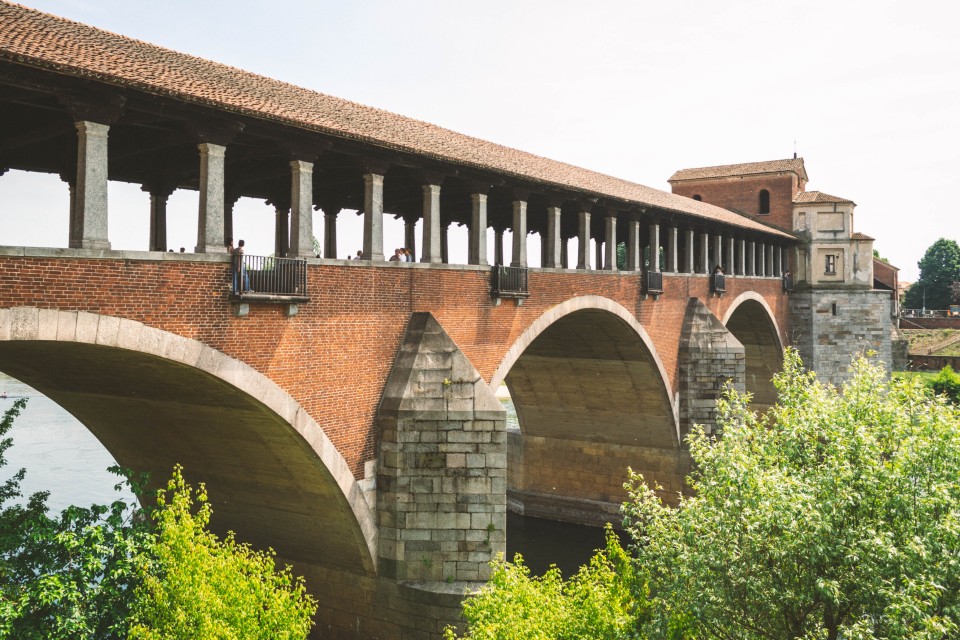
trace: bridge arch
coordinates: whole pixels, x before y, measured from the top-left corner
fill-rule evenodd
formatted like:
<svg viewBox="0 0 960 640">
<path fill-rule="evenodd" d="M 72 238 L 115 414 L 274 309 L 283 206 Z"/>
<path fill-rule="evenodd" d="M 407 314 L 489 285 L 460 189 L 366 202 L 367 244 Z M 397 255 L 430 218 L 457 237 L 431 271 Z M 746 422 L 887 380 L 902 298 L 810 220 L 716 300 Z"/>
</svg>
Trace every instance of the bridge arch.
<svg viewBox="0 0 960 640">
<path fill-rule="evenodd" d="M 648 480 L 678 492 L 682 484 L 682 455 L 675 401 L 666 371 L 647 332 L 626 308 L 601 296 L 579 296 L 550 309 L 534 321 L 509 349 L 492 378 L 492 387 L 505 381 L 514 401 L 520 429 L 508 432 L 508 504 L 512 510 L 528 515 L 595 524 L 616 520 L 620 505 L 626 497 L 622 487 L 629 466 L 643 473 Z"/>
<path fill-rule="evenodd" d="M 377 538 L 375 517 L 345 460 L 315 420 L 275 382 L 248 365 L 198 341 L 123 318 L 77 311 L 21 307 L 0 309 L 0 369 L 52 398 L 87 426 L 122 466 L 149 471 L 158 483 L 168 476 L 174 464 L 181 461 L 190 480 L 206 482 L 214 512 L 213 528 L 218 531 L 234 530 L 239 538 L 260 547 L 272 546 L 284 560 L 342 569 L 363 574 L 374 575 Z"/>
<path fill-rule="evenodd" d="M 763 296 L 751 290 L 740 295 L 729 305 L 722 322 L 744 347 L 745 353 L 745 389 L 753 395 L 753 406 L 761 409 L 775 403 L 777 396 L 772 380 L 773 376 L 781 369 L 783 353 L 781 333 L 774 314 Z"/>
</svg>

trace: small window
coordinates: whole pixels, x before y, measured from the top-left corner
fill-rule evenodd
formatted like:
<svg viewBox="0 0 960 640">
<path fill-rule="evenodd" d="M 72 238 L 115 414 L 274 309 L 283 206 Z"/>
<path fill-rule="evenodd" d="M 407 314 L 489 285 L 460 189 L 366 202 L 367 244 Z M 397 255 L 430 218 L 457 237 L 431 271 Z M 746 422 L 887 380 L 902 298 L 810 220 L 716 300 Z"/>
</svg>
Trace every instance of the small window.
<svg viewBox="0 0 960 640">
<path fill-rule="evenodd" d="M 838 314 L 838 310 L 837 303 L 832 303 L 831 306 L 831 312 L 833 316 L 837 316 Z"/>
<path fill-rule="evenodd" d="M 825 257 L 825 275 L 836 275 L 836 270 L 837 256 L 833 254 L 827 254 Z"/>
<path fill-rule="evenodd" d="M 693 195 L 692 199 L 698 201 L 702 201 L 702 198 L 700 194 L 696 194 L 694 195 Z"/>
<path fill-rule="evenodd" d="M 760 215 L 765 215 L 770 213 L 770 195 L 768 190 L 762 189 L 759 193 L 759 205 L 758 209 Z"/>
</svg>

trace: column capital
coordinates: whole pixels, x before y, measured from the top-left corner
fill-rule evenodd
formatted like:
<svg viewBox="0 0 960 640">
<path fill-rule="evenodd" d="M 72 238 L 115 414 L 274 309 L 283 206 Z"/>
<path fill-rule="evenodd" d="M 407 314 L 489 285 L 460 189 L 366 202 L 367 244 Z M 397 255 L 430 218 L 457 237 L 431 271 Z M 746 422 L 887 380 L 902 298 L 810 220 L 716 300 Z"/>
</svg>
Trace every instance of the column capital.
<svg viewBox="0 0 960 640">
<path fill-rule="evenodd" d="M 466 185 L 471 194 L 480 194 L 485 196 L 489 195 L 489 192 L 493 185 L 489 182 L 473 180 L 466 180 Z"/>
<path fill-rule="evenodd" d="M 160 180 L 155 180 L 141 185 L 141 191 L 148 193 L 153 197 L 167 199 L 176 190 L 176 186 L 173 183 Z"/>
<path fill-rule="evenodd" d="M 187 121 L 183 123 L 184 129 L 200 144 L 206 143 L 226 147 L 243 131 L 245 126 L 242 122 L 224 119 L 207 119 L 203 122 Z"/>
<path fill-rule="evenodd" d="M 425 186 L 430 185 L 441 186 L 444 180 L 448 177 L 447 173 L 435 170 L 419 169 L 415 171 L 416 178 Z"/>
<path fill-rule="evenodd" d="M 531 191 L 527 189 L 514 188 L 510 190 L 512 200 L 515 202 L 528 202 L 530 195 Z"/>
<path fill-rule="evenodd" d="M 109 93 L 97 94 L 75 93 L 65 93 L 57 96 L 59 102 L 69 113 L 74 121 L 88 121 L 106 125 L 113 124 L 123 113 L 126 100 L 124 96 Z"/>
</svg>

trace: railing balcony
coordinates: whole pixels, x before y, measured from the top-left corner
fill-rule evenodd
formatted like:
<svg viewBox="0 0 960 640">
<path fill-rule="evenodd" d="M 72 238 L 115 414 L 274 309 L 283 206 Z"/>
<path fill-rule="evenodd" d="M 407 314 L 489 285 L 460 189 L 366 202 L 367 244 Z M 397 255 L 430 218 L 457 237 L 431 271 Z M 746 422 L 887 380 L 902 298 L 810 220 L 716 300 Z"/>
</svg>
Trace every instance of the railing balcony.
<svg viewBox="0 0 960 640">
<path fill-rule="evenodd" d="M 523 299 L 529 297 L 528 280 L 528 268 L 494 265 L 491 270 L 491 297 L 498 298 Z"/>
<path fill-rule="evenodd" d="M 721 273 L 715 273 L 711 275 L 710 282 L 710 287 L 712 292 L 721 294 L 726 291 L 725 282 L 725 274 Z"/>
<path fill-rule="evenodd" d="M 663 272 L 645 271 L 642 277 L 642 293 L 657 296 L 663 294 Z"/>
<path fill-rule="evenodd" d="M 270 256 L 261 256 L 243 255 L 234 257 L 231 265 L 233 274 L 232 281 L 232 295 L 239 298 L 255 297 L 266 300 L 275 299 L 282 302 L 295 301 L 307 301 L 307 262 L 300 258 L 277 258 Z"/>
</svg>

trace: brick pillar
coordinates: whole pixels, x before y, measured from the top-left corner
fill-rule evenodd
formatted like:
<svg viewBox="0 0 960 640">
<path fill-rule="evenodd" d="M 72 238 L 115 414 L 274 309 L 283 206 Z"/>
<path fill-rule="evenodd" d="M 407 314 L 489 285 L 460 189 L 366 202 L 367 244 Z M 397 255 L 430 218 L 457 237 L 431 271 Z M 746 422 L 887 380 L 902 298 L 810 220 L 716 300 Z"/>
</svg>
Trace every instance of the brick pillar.
<svg viewBox="0 0 960 640">
<path fill-rule="evenodd" d="M 617 270 L 616 260 L 617 252 L 617 237 L 616 233 L 617 223 L 617 216 L 612 214 L 605 217 L 605 228 L 604 259 L 603 270 Z"/>
<path fill-rule="evenodd" d="M 110 249 L 110 243 L 108 239 L 108 125 L 84 120 L 75 123 L 78 134 L 77 169 L 73 203 L 70 214 L 69 248 Z"/>
<path fill-rule="evenodd" d="M 198 229 L 198 239 L 195 249 L 196 253 L 220 253 L 226 251 L 223 237 L 224 221 L 224 186 L 225 146 L 209 143 L 200 143 L 198 146 L 200 154 L 200 163 Z"/>
<path fill-rule="evenodd" d="M 628 271 L 638 271 L 642 270 L 640 239 L 640 222 L 635 220 L 629 220 L 628 225 L 626 267 Z"/>
<path fill-rule="evenodd" d="M 681 436 L 685 438 L 693 424 L 703 424 L 707 433 L 712 433 L 716 428 L 716 401 L 720 396 L 728 380 L 742 393 L 745 389 L 745 348 L 710 311 L 699 299 L 690 297 L 681 334 L 679 368 L 680 422 Z"/>
<path fill-rule="evenodd" d="M 505 411 L 491 389 L 430 313 L 412 313 L 407 331 L 385 387 L 377 416 L 380 433 L 380 449 L 377 482 L 377 513 L 379 521 L 379 576 L 403 581 L 483 581 L 489 577 L 488 561 L 505 549 L 506 505 L 506 444 Z"/>
<path fill-rule="evenodd" d="M 336 220 L 339 212 L 339 207 L 335 210 L 324 210 L 324 232 L 323 257 L 329 259 L 335 259 L 337 251 L 337 231 Z"/>
<path fill-rule="evenodd" d="M 578 258 L 577 269 L 590 269 L 589 247 L 590 237 L 590 212 L 581 210 L 578 215 Z"/>
<path fill-rule="evenodd" d="M 469 247 L 468 264 L 487 266 L 487 194 L 474 192 L 471 196 L 471 222 L 469 232 Z"/>
<path fill-rule="evenodd" d="M 290 162 L 291 168 L 291 193 L 290 244 L 287 254 L 293 257 L 313 257 L 313 163 L 304 161 L 294 160 Z"/>
<path fill-rule="evenodd" d="M 544 244 L 546 245 L 545 260 L 542 266 L 546 268 L 559 268 L 563 262 L 561 252 L 565 248 L 565 244 L 561 239 L 561 208 L 558 206 L 547 206 L 547 232 Z"/>
<path fill-rule="evenodd" d="M 423 189 L 423 234 L 421 262 L 427 263 L 438 264 L 442 262 L 441 253 L 441 242 L 440 238 L 441 232 L 440 209 L 440 185 L 434 184 L 424 184 Z"/>
<path fill-rule="evenodd" d="M 363 258 L 366 260 L 383 261 L 383 175 L 372 173 L 367 173 L 363 175 L 364 181 L 364 207 L 363 230 Z"/>
<path fill-rule="evenodd" d="M 512 254 L 511 267 L 527 267 L 527 201 L 517 199 L 513 201 L 513 212 L 512 233 L 513 249 Z"/>
</svg>

